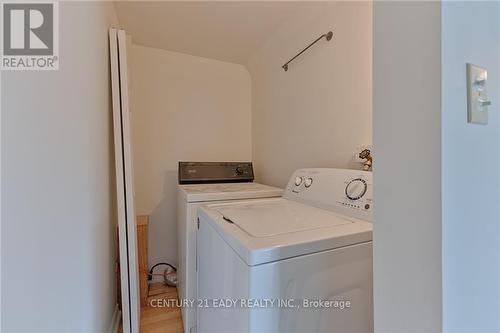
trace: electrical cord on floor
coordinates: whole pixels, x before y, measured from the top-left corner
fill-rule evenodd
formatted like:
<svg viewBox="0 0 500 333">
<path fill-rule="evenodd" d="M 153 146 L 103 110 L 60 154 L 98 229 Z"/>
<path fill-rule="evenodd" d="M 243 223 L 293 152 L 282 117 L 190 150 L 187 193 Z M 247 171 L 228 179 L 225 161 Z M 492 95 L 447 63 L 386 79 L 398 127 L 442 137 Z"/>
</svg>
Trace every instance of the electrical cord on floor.
<svg viewBox="0 0 500 333">
<path fill-rule="evenodd" d="M 151 280 L 151 278 L 149 277 L 156 276 L 164 276 L 164 274 L 158 273 L 151 273 L 146 269 L 141 269 L 140 272 L 145 274 L 148 275 L 148 279 Z"/>
<path fill-rule="evenodd" d="M 158 263 L 154 265 L 153 265 L 150 270 L 148 275 L 148 279 L 149 281 L 152 280 L 153 275 L 157 275 L 152 273 L 155 271 L 153 270 L 158 266 L 165 265 L 170 267 L 175 271 L 177 271 L 177 268 L 172 265 L 168 263 Z M 162 273 L 161 275 L 163 275 Z"/>
</svg>

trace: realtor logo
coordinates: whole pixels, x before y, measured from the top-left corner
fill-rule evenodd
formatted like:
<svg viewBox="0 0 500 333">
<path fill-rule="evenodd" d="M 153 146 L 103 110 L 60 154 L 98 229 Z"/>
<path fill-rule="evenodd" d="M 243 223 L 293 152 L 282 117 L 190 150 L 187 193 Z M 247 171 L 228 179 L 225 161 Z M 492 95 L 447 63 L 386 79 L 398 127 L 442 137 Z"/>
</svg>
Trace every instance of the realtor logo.
<svg viewBox="0 0 500 333">
<path fill-rule="evenodd" d="M 58 24 L 57 2 L 47 2 L 27 3 L 20 2 L 2 3 L 2 4 L 2 56 L 0 69 L 7 70 L 54 70 L 58 69 L 58 36 L 57 32 Z"/>
</svg>

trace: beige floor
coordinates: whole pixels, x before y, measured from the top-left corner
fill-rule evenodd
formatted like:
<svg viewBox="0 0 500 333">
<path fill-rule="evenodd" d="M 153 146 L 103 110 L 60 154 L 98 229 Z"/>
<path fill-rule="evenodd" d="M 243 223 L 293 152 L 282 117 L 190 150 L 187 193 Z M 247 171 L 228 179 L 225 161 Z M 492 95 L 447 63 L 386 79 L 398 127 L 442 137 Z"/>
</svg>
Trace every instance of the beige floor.
<svg viewBox="0 0 500 333">
<path fill-rule="evenodd" d="M 180 309 L 176 307 L 155 307 L 147 306 L 141 308 L 140 331 L 142 333 L 181 333 L 183 329 Z M 177 300 L 177 293 L 176 288 L 166 286 L 162 283 L 156 283 L 150 285 L 148 296 L 148 304 L 154 304 L 158 301 L 150 302 L 153 300 L 159 300 L 163 299 L 168 300 Z M 122 333 L 121 326 L 119 332 Z"/>
</svg>

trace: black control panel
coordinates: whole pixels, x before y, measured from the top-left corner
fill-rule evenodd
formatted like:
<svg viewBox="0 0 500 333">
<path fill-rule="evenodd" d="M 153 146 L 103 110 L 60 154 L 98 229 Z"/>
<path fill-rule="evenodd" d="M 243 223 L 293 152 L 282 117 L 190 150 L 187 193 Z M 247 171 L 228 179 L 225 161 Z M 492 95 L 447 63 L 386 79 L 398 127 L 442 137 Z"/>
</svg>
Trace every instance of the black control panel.
<svg viewBox="0 0 500 333">
<path fill-rule="evenodd" d="M 253 167 L 251 162 L 179 162 L 178 173 L 178 178 L 179 184 L 194 184 L 217 183 L 250 182 L 253 182 L 254 178 Z"/>
</svg>

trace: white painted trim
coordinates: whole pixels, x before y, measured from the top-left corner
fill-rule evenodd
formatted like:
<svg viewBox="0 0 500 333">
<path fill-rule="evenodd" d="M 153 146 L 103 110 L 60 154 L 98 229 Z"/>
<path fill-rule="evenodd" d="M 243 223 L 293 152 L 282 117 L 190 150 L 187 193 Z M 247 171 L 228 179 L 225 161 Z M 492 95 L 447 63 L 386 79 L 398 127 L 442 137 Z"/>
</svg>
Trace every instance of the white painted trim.
<svg viewBox="0 0 500 333">
<path fill-rule="evenodd" d="M 2 71 L 0 71 L 0 225 L 4 225 L 2 223 L 2 199 L 1 195 L 2 191 L 2 177 L 1 179 L 2 171 L 2 148 L 1 150 L 2 144 L 2 135 L 1 131 L 2 125 L 1 109 L 2 101 L 1 91 L 2 91 L 1 87 L 2 77 Z M 0 303 L 0 330 L 2 326 L 2 311 L 1 301 Z M 1 282 L 2 271 L 1 266 L 2 268 L 2 264 L 1 255 L 0 258 L 0 286 L 2 285 Z M 0 230 L 0 248 L 2 248 L 1 245 L 1 227 Z M 1 286 L 0 288 L 0 296 L 1 294 Z M 3 13 L 2 16 L 3 18 Z"/>
<path fill-rule="evenodd" d="M 119 308 L 118 304 L 116 304 L 112 319 L 110 324 L 109 327 L 108 333 L 117 333 L 119 328 L 119 326 L 121 319 L 121 312 L 119 309 Z"/>
<path fill-rule="evenodd" d="M 120 276 L 121 284 L 123 331 L 125 333 L 131 333 L 130 323 L 128 273 L 127 242 L 125 208 L 124 181 L 123 158 L 121 120 L 120 89 L 120 83 L 118 45 L 117 29 L 111 28 L 109 32 L 110 44 L 110 56 L 111 72 L 112 94 L 113 115 L 114 129 L 115 165 L 117 200 L 117 210 L 119 237 Z"/>
<path fill-rule="evenodd" d="M 117 196 L 120 266 L 120 273 L 122 297 L 123 333 L 134 333 L 139 332 L 139 319 L 140 315 L 138 259 L 136 239 L 136 229 L 133 190 L 133 174 L 132 161 L 128 87 L 128 75 L 126 49 L 126 36 L 125 31 L 111 28 L 109 32 L 112 93 L 115 152 L 115 161 Z"/>
<path fill-rule="evenodd" d="M 118 30 L 118 45 L 120 80 L 121 113 L 122 125 L 122 139 L 124 176 L 125 185 L 126 217 L 129 281 L 129 298 L 131 312 L 130 315 L 132 332 L 139 332 L 140 308 L 139 275 L 138 262 L 137 234 L 136 229 L 136 219 L 134 203 L 134 194 L 133 173 L 132 150 L 129 99 L 128 69 L 127 50 L 127 38 L 124 30 Z"/>
</svg>

